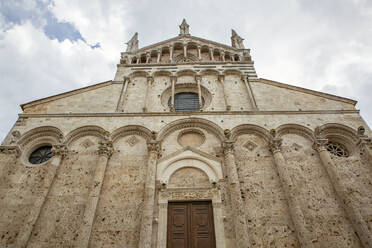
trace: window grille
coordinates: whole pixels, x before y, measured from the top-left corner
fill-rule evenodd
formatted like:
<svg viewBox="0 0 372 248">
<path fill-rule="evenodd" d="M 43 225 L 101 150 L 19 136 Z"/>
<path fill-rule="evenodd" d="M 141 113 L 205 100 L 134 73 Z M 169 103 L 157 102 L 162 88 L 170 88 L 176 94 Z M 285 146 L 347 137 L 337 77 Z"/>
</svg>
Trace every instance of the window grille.
<svg viewBox="0 0 372 248">
<path fill-rule="evenodd" d="M 199 109 L 199 103 L 198 94 L 189 92 L 183 92 L 185 93 L 181 93 L 175 94 L 174 104 L 174 108 L 176 112 L 189 112 L 198 111 Z M 204 105 L 204 98 L 202 98 L 202 105 Z M 169 106 L 171 103 L 171 98 L 168 103 Z"/>
</svg>

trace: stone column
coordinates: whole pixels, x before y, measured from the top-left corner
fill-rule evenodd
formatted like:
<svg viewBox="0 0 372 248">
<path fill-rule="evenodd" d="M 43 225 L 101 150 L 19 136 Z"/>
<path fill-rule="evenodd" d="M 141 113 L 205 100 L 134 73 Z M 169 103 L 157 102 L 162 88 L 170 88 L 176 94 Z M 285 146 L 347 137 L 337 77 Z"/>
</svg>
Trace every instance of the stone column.
<svg viewBox="0 0 372 248">
<path fill-rule="evenodd" d="M 145 192 L 143 210 L 140 234 L 139 248 L 151 248 L 153 218 L 155 197 L 155 189 L 156 167 L 157 159 L 160 152 L 160 144 L 154 140 L 152 140 L 147 144 L 149 155 L 147 166 L 146 178 L 145 187 Z"/>
<path fill-rule="evenodd" d="M 201 89 L 201 79 L 202 79 L 200 75 L 196 75 L 195 78 L 197 83 L 198 91 L 199 106 L 199 110 L 201 110 L 203 106 L 202 100 Z"/>
<path fill-rule="evenodd" d="M 183 45 L 184 57 L 187 58 L 187 43 L 183 43 Z"/>
<path fill-rule="evenodd" d="M 67 148 L 62 144 L 56 144 L 58 145 L 53 145 L 52 149 L 53 157 L 49 166 L 48 170 L 47 170 L 43 180 L 41 190 L 42 188 L 41 194 L 37 198 L 34 203 L 30 212 L 24 221 L 18 236 L 13 247 L 22 248 L 26 247 L 33 229 L 39 216 L 43 206 L 50 191 L 56 176 L 59 168 L 64 158 L 67 154 Z"/>
<path fill-rule="evenodd" d="M 137 56 L 136 64 L 139 64 L 140 62 L 140 58 L 141 60 L 140 56 L 140 54 L 138 58 Z"/>
<path fill-rule="evenodd" d="M 130 78 L 128 77 L 124 77 L 123 80 L 123 85 L 122 89 L 117 106 L 116 112 L 124 112 L 124 107 L 126 95 L 127 89 L 130 82 Z"/>
<path fill-rule="evenodd" d="M 215 61 L 214 60 L 213 48 L 209 47 L 210 57 L 211 61 Z"/>
<path fill-rule="evenodd" d="M 220 53 L 221 60 L 224 61 L 225 61 L 225 53 L 226 52 L 222 51 Z"/>
<path fill-rule="evenodd" d="M 225 102 L 226 110 L 229 111 L 231 110 L 231 105 L 229 105 L 229 101 L 226 90 L 225 83 L 225 75 L 218 75 L 218 79 L 222 85 L 224 98 Z"/>
<path fill-rule="evenodd" d="M 250 83 L 247 78 L 248 77 L 244 75 L 243 77 L 242 75 L 242 80 L 244 81 L 248 94 L 249 99 L 253 108 L 253 110 L 257 110 L 257 107 L 255 99 L 253 93 Z"/>
<path fill-rule="evenodd" d="M 154 78 L 150 76 L 148 76 L 147 79 L 147 81 L 145 93 L 144 103 L 143 112 L 147 112 L 148 110 L 147 105 L 148 107 L 148 101 L 149 101 L 148 99 L 149 89 L 151 86 L 154 80 Z"/>
<path fill-rule="evenodd" d="M 161 59 L 162 51 L 160 47 L 158 50 L 157 48 L 157 63 L 160 63 Z"/>
<path fill-rule="evenodd" d="M 358 135 L 359 139 L 356 145 L 359 149 L 360 157 L 365 159 L 371 167 L 372 165 L 372 139 L 365 135 L 365 128 L 362 126 L 361 125 L 358 129 Z M 369 168 L 372 169 L 372 167 Z"/>
<path fill-rule="evenodd" d="M 151 57 L 151 56 L 150 52 L 147 52 L 146 55 L 146 63 L 149 63 L 149 61 Z"/>
<path fill-rule="evenodd" d="M 236 248 L 248 248 L 250 245 L 248 235 L 248 229 L 246 221 L 245 212 L 243 202 L 241 195 L 240 185 L 238 177 L 234 154 L 234 141 L 228 140 L 223 143 L 224 159 L 225 163 L 226 171 L 228 179 L 228 184 L 230 192 L 231 200 L 231 210 L 233 211 L 234 219 L 234 224 L 236 236 Z"/>
<path fill-rule="evenodd" d="M 80 227 L 79 234 L 77 238 L 75 247 L 82 247 L 80 248 L 88 247 L 92 228 L 100 195 L 103 182 L 107 165 L 110 158 L 113 152 L 113 145 L 111 141 L 105 141 L 99 143 L 98 154 L 99 155 L 98 160 L 95 171 L 93 182 L 91 186 L 83 216 L 83 221 Z"/>
<path fill-rule="evenodd" d="M 174 49 L 173 51 L 174 47 L 174 46 L 172 43 L 169 48 L 170 50 L 170 60 L 171 64 L 173 61 L 173 57 Z"/>
<path fill-rule="evenodd" d="M 201 54 L 201 46 L 199 45 L 197 46 L 198 54 L 198 59 L 201 60 L 202 59 Z"/>
<path fill-rule="evenodd" d="M 167 239 L 167 217 L 168 207 L 168 203 L 166 200 L 160 201 L 160 198 L 159 200 L 159 215 L 158 222 L 163 224 L 161 227 L 159 224 L 158 229 L 159 227 L 158 233 L 157 244 L 157 248 L 164 248 L 166 247 Z"/>
<path fill-rule="evenodd" d="M 302 247 L 307 248 L 319 247 L 316 245 L 316 239 L 311 232 L 307 229 L 306 225 L 306 220 L 303 212 L 301 208 L 301 204 L 298 202 L 295 187 L 288 171 L 288 167 L 283 155 L 280 149 L 282 143 L 282 139 L 277 138 L 273 138 L 270 143 L 270 150 L 273 154 L 275 165 L 276 170 L 281 182 L 283 189 L 287 202 L 291 219 L 294 225 L 295 230 L 299 241 Z"/>
<path fill-rule="evenodd" d="M 177 79 L 177 77 L 176 76 L 172 76 L 170 77 L 171 83 L 171 102 L 170 111 L 173 112 L 175 111 L 174 107 L 175 99 L 174 101 L 175 93 L 175 86 Z"/>
<path fill-rule="evenodd" d="M 354 205 L 354 201 L 352 198 L 352 196 L 346 187 L 342 184 L 341 179 L 337 174 L 337 169 L 326 147 L 328 139 L 318 136 L 314 143 L 314 149 L 318 151 L 321 161 L 327 173 L 335 191 L 337 196 L 340 203 L 344 209 L 347 216 L 361 241 L 362 245 L 366 248 L 368 247 L 372 247 L 372 233 L 368 230 L 368 226 L 361 213 L 357 206 Z"/>
</svg>

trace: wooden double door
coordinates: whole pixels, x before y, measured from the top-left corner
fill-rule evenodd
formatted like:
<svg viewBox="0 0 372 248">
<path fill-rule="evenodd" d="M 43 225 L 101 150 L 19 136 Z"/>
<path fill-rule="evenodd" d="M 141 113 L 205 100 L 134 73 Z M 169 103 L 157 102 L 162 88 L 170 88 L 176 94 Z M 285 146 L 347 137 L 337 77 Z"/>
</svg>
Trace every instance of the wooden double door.
<svg viewBox="0 0 372 248">
<path fill-rule="evenodd" d="M 167 243 L 167 248 L 215 248 L 215 235 L 213 219 L 213 210 L 211 202 L 206 201 L 204 202 L 176 202 L 168 204 L 168 220 Z"/>
</svg>

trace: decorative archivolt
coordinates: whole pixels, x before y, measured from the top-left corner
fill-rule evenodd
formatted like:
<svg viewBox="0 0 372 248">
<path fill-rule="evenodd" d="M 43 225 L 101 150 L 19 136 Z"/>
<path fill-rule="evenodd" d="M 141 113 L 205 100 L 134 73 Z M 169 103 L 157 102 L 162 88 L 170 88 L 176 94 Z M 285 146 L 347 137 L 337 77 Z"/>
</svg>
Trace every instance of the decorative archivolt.
<svg viewBox="0 0 372 248">
<path fill-rule="evenodd" d="M 232 140 L 236 140 L 238 137 L 239 136 L 245 134 L 254 134 L 260 137 L 268 143 L 269 143 L 270 139 L 270 134 L 266 129 L 256 125 L 248 124 L 242 124 L 244 125 L 240 125 L 233 128 L 231 132 L 231 138 Z"/>
<path fill-rule="evenodd" d="M 191 70 L 181 70 L 177 72 L 176 75 L 176 76 L 180 77 L 178 76 L 195 76 L 197 73 L 195 71 Z"/>
<path fill-rule="evenodd" d="M 62 132 L 59 128 L 51 126 L 41 126 L 43 127 L 38 127 L 31 130 L 30 130 L 21 136 L 17 143 L 22 147 L 26 147 L 29 143 L 34 141 L 40 138 L 44 138 L 47 137 L 51 142 L 56 143 L 62 143 L 64 140 L 64 136 Z"/>
<path fill-rule="evenodd" d="M 352 128 L 342 124 L 334 123 L 328 123 L 321 126 L 320 127 L 321 133 L 327 138 L 332 136 L 334 137 L 338 137 L 341 139 L 346 139 L 344 140 L 350 143 L 354 143 L 358 141 L 358 138 L 357 131 Z"/>
<path fill-rule="evenodd" d="M 131 73 L 131 74 L 128 75 L 129 78 L 138 77 L 147 77 L 151 75 L 147 72 L 146 71 L 140 70 L 141 71 L 136 71 Z"/>
<path fill-rule="evenodd" d="M 151 74 L 151 76 L 155 77 L 158 76 L 168 76 L 168 77 L 172 76 L 172 73 L 170 71 L 160 70 L 161 71 L 156 71 Z"/>
<path fill-rule="evenodd" d="M 314 141 L 314 135 L 312 130 L 304 126 L 296 124 L 285 124 L 276 128 L 276 135 L 277 137 L 281 137 L 286 134 L 296 134 L 304 137 L 308 139 L 312 142 Z"/>
<path fill-rule="evenodd" d="M 111 133 L 113 134 L 111 136 L 113 142 L 114 142 L 121 137 L 123 137 L 131 135 L 137 135 L 142 137 L 148 142 L 152 140 L 153 139 L 155 134 L 150 131 L 150 130 L 142 126 L 136 125 L 129 125 L 117 129 Z"/>
<path fill-rule="evenodd" d="M 73 141 L 81 137 L 86 136 L 95 136 L 101 139 L 101 140 L 108 139 L 110 136 L 109 132 L 99 126 L 89 125 L 90 126 L 86 126 L 80 127 L 70 132 L 66 137 L 66 145 L 70 145 Z"/>
<path fill-rule="evenodd" d="M 222 74 L 227 75 L 234 75 L 241 76 L 243 75 L 241 71 L 233 69 L 227 69 L 225 70 L 224 70 Z"/>
<path fill-rule="evenodd" d="M 198 127 L 203 129 L 213 134 L 222 141 L 225 139 L 223 131 L 219 126 L 212 122 L 208 120 L 199 118 L 186 118 L 184 119 L 180 119 L 172 122 L 168 124 L 160 130 L 158 137 L 158 140 L 162 140 L 167 136 L 172 133 L 178 130 L 186 128 L 193 128 Z"/>
</svg>

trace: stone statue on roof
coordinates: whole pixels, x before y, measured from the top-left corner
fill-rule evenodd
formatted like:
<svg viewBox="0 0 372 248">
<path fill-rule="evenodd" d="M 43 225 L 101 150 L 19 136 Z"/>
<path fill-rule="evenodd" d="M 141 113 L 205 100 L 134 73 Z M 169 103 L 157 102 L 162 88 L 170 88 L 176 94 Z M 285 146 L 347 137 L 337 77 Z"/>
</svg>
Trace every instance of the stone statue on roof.
<svg viewBox="0 0 372 248">
<path fill-rule="evenodd" d="M 244 39 L 239 36 L 235 31 L 235 30 L 232 29 L 232 35 L 231 37 L 232 47 L 240 49 L 244 49 L 245 48 L 243 42 Z"/>
<path fill-rule="evenodd" d="M 126 52 L 127 52 L 131 53 L 136 51 L 137 49 L 138 51 L 138 33 L 136 32 L 132 38 L 126 43 L 127 45 L 127 47 Z"/>
<path fill-rule="evenodd" d="M 180 26 L 179 25 L 180 29 L 180 34 L 178 35 L 190 35 L 189 32 L 189 26 L 184 18 L 183 20 Z"/>
</svg>

